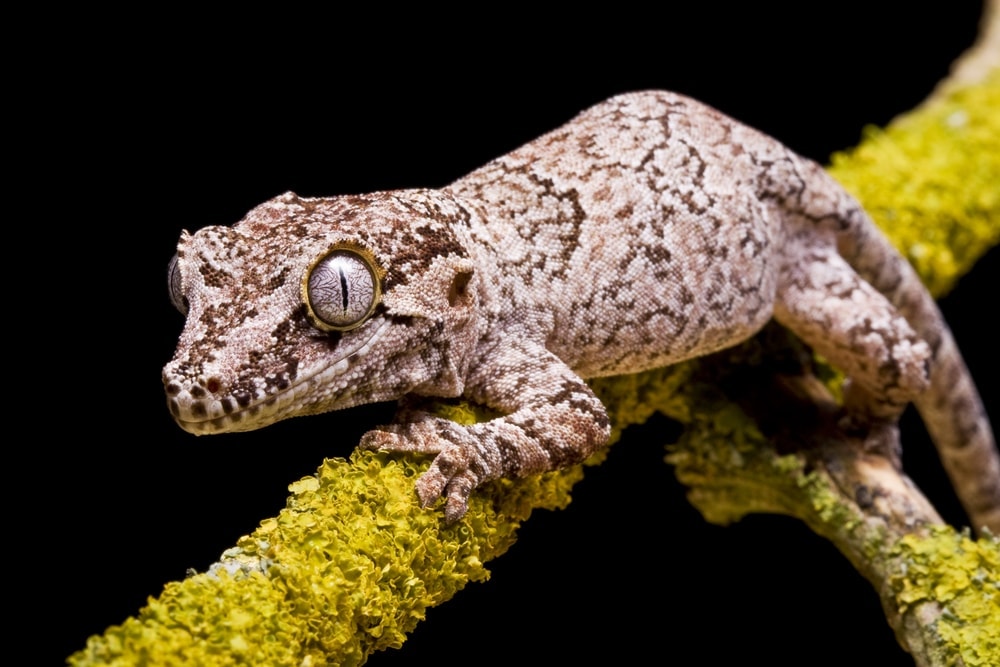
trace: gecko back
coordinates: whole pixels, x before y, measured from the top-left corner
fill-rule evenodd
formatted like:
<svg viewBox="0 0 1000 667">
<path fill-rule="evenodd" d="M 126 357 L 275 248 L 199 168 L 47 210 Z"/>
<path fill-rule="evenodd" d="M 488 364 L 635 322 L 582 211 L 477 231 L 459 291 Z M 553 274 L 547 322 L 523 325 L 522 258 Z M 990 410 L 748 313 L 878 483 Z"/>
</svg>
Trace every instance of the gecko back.
<svg viewBox="0 0 1000 667">
<path fill-rule="evenodd" d="M 817 164 L 799 156 L 771 138 L 687 97 L 656 91 L 617 96 L 586 111 L 566 125 L 460 179 L 450 190 L 485 207 L 487 227 L 473 236 L 496 237 L 496 221 L 503 221 L 504 244 L 482 244 L 502 273 L 496 282 L 517 281 L 513 294 L 530 294 L 534 305 L 544 304 L 548 346 L 584 377 L 636 371 L 675 362 L 732 345 L 757 331 L 772 315 L 849 376 L 844 404 L 851 426 L 871 431 L 871 441 L 896 440 L 895 422 L 906 404 L 915 401 L 973 524 L 1000 531 L 1000 462 L 982 403 L 940 311 L 909 264 L 894 249 L 855 200 Z M 499 313 L 497 319 L 517 319 L 532 309 L 518 306 L 514 317 Z"/>
</svg>

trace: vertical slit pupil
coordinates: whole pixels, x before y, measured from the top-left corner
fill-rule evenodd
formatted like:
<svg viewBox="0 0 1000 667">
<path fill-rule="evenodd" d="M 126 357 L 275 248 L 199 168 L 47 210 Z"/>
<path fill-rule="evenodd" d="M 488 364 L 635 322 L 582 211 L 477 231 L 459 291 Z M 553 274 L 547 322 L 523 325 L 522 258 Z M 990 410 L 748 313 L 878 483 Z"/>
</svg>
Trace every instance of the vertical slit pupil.
<svg viewBox="0 0 1000 667">
<path fill-rule="evenodd" d="M 346 313 L 348 309 L 348 287 L 346 274 L 342 267 L 338 266 L 337 268 L 341 286 L 342 302 L 343 311 Z"/>
</svg>

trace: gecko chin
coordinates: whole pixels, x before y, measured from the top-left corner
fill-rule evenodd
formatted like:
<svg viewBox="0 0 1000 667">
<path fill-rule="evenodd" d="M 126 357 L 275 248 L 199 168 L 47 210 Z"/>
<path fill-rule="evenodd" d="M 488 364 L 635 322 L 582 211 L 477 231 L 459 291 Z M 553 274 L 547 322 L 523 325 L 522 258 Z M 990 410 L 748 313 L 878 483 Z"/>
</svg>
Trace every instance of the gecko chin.
<svg viewBox="0 0 1000 667">
<path fill-rule="evenodd" d="M 205 435 L 256 430 L 290 417 L 305 414 L 315 414 L 350 407 L 362 401 L 356 396 L 350 378 L 365 374 L 356 367 L 367 357 L 368 352 L 389 329 L 389 322 L 384 319 L 374 323 L 365 336 L 359 336 L 334 363 L 322 360 L 300 365 L 300 373 L 293 383 L 271 393 L 262 388 L 251 393 L 234 391 L 209 393 L 204 387 L 217 382 L 200 377 L 186 383 L 173 379 L 171 373 L 165 371 L 164 376 L 168 408 L 176 423 L 186 432 L 196 435 Z M 205 377 L 216 377 L 222 373 L 206 373 Z M 330 388 L 338 386 L 340 390 L 331 393 Z"/>
</svg>

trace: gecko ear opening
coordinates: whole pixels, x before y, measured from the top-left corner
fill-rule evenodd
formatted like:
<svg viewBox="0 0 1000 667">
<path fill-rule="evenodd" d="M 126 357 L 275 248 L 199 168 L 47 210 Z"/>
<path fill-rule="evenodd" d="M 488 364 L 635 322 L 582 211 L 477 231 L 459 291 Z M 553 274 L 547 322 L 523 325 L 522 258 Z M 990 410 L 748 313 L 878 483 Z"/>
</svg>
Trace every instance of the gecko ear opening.
<svg viewBox="0 0 1000 667">
<path fill-rule="evenodd" d="M 448 294 L 448 302 L 453 308 L 458 306 L 467 305 L 471 298 L 469 290 L 469 284 L 473 278 L 474 272 L 471 267 L 466 271 L 460 271 L 456 273 L 452 281 Z"/>
<path fill-rule="evenodd" d="M 435 258 L 419 280 L 412 277 L 406 284 L 393 287 L 382 297 L 389 314 L 426 318 L 438 320 L 455 318 L 456 310 L 467 309 L 475 305 L 475 292 L 471 287 L 474 276 L 474 264 L 470 259 L 451 256 Z"/>
</svg>

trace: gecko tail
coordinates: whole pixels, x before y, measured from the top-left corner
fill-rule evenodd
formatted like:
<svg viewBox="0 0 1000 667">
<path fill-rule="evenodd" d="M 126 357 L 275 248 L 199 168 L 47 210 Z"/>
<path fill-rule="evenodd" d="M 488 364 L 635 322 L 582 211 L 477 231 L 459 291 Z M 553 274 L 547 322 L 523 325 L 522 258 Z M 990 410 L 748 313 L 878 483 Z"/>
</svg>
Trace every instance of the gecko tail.
<svg viewBox="0 0 1000 667">
<path fill-rule="evenodd" d="M 932 439 L 957 495 L 977 532 L 986 527 L 995 535 L 1000 535 L 1000 457 L 985 408 L 951 332 L 934 300 L 911 265 L 898 253 L 858 204 L 851 200 L 844 218 L 849 223 L 838 237 L 838 251 L 860 275 L 887 298 L 932 350 L 928 388 L 913 400 Z"/>
<path fill-rule="evenodd" d="M 935 444 L 943 465 L 977 533 L 985 526 L 995 535 L 1000 535 L 1000 460 L 988 417 L 975 385 L 950 331 L 946 327 L 934 352 L 929 389 L 916 398 L 914 402 Z"/>
</svg>

